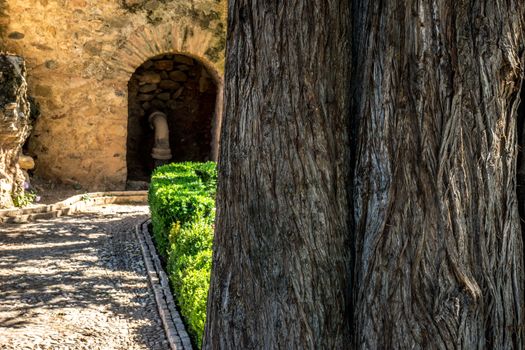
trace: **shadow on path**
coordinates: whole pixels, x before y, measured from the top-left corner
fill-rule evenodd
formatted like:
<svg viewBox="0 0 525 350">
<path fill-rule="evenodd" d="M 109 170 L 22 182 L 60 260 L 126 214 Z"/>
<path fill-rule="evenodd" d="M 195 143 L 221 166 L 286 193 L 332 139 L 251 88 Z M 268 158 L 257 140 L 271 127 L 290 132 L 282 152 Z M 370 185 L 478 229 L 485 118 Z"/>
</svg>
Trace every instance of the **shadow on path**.
<svg viewBox="0 0 525 350">
<path fill-rule="evenodd" d="M 146 207 L 109 206 L 96 209 L 91 213 L 22 225 L 0 225 L 0 345 L 8 344 L 17 347 L 22 333 L 28 346 L 39 344 L 52 346 L 59 345 L 93 349 L 102 346 L 107 349 L 117 348 L 138 349 L 166 349 L 167 344 L 151 290 L 146 275 L 140 249 L 134 233 L 134 226 L 148 216 Z"/>
</svg>

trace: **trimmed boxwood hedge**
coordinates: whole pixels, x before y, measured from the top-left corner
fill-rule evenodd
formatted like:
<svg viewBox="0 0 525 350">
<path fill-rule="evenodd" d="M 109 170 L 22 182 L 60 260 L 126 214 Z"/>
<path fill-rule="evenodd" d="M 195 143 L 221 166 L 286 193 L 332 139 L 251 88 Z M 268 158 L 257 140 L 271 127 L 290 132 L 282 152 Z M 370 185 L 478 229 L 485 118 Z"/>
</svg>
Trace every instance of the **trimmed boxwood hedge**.
<svg viewBox="0 0 525 350">
<path fill-rule="evenodd" d="M 149 200 L 153 230 L 153 237 L 159 253 L 167 264 L 167 270 L 173 290 L 182 315 L 186 321 L 189 332 L 200 349 L 206 316 L 206 308 L 212 257 L 212 247 L 215 212 L 215 201 L 217 174 L 216 164 L 212 162 L 202 163 L 196 163 L 187 162 L 167 165 L 157 168 L 152 175 L 149 193 Z"/>
</svg>

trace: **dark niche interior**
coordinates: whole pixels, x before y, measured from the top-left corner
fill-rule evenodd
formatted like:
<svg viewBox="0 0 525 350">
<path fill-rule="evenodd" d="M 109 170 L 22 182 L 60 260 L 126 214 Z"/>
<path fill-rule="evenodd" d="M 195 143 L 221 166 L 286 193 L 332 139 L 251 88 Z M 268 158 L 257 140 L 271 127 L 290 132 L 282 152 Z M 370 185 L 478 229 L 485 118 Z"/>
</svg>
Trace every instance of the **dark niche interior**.
<svg viewBox="0 0 525 350">
<path fill-rule="evenodd" d="M 191 161 L 205 161 L 210 159 L 211 153 L 212 129 L 215 107 L 217 88 L 213 79 L 204 66 L 196 60 L 187 56 L 174 54 L 166 54 L 148 60 L 135 71 L 128 84 L 128 127 L 127 150 L 128 181 L 148 181 L 153 169 L 160 164 L 172 162 Z M 172 156 L 170 160 L 160 160 L 152 158 L 152 150 L 155 144 L 155 133 L 149 117 L 155 112 L 165 113 L 169 130 L 169 144 Z"/>
<path fill-rule="evenodd" d="M 525 86 L 522 85 L 521 94 L 520 96 L 521 100 L 518 110 L 517 127 L 518 149 L 517 169 L 516 173 L 517 175 L 516 182 L 518 206 L 521 226 L 522 231 L 522 235 L 525 241 L 525 147 L 525 97 Z"/>
</svg>

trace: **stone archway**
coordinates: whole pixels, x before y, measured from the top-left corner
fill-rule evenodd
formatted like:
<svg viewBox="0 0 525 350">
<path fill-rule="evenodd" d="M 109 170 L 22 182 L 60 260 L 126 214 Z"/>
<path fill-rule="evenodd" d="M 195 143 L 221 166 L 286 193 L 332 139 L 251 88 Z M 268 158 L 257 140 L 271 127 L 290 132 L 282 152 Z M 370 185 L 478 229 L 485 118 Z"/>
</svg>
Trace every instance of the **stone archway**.
<svg viewBox="0 0 525 350">
<path fill-rule="evenodd" d="M 148 181 L 154 167 L 160 163 L 151 156 L 155 136 L 149 120 L 151 113 L 160 112 L 166 114 L 169 130 L 169 141 L 172 157 L 170 161 L 178 162 L 187 161 L 205 161 L 214 159 L 214 153 L 215 135 L 214 131 L 217 95 L 219 90 L 217 82 L 204 64 L 198 60 L 186 55 L 178 54 L 163 54 L 149 59 L 136 69 L 128 82 L 128 116 L 127 157 L 128 181 Z"/>
</svg>

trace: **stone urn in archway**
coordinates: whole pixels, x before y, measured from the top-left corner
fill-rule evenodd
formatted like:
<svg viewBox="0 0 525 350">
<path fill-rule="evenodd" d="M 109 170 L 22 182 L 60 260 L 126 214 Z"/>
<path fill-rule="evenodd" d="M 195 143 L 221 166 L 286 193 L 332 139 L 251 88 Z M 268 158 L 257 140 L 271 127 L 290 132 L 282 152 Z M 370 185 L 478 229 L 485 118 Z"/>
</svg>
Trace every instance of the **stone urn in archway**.
<svg viewBox="0 0 525 350">
<path fill-rule="evenodd" d="M 203 63 L 191 57 L 178 54 L 165 54 L 153 58 L 143 63 L 132 76 L 128 84 L 128 127 L 127 150 L 128 183 L 136 181 L 149 181 L 149 177 L 155 167 L 169 162 L 196 161 L 204 161 L 212 159 L 213 130 L 218 90 L 216 82 Z"/>
</svg>

